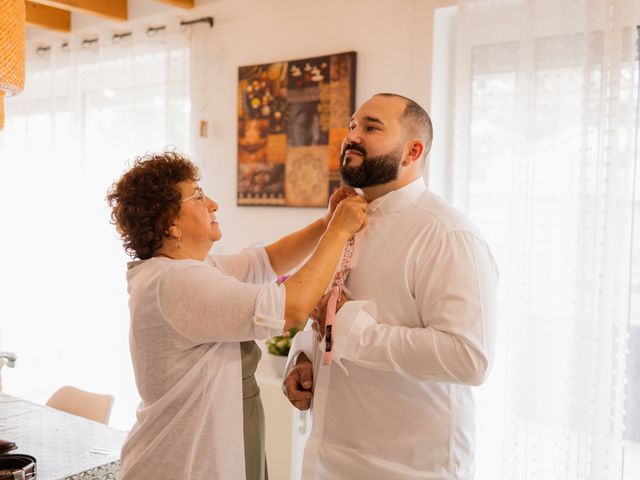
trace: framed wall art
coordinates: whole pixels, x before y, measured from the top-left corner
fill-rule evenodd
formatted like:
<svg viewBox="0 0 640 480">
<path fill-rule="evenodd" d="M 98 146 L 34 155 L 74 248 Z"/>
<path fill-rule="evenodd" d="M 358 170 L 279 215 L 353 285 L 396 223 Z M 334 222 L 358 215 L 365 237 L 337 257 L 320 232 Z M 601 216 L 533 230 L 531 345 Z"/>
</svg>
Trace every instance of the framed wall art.
<svg viewBox="0 0 640 480">
<path fill-rule="evenodd" d="M 238 205 L 265 205 L 311 207 L 325 207 L 332 191 L 340 185 L 339 160 L 341 143 L 348 130 L 348 120 L 355 107 L 356 52 L 346 52 L 324 56 L 258 65 L 240 67 L 238 89 Z"/>
</svg>

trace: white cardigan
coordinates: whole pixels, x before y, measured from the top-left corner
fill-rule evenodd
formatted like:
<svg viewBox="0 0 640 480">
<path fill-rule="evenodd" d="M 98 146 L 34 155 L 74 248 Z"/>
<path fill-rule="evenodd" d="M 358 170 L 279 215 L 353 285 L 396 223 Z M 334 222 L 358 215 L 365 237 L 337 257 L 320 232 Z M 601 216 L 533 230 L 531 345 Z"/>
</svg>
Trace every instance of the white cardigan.
<svg viewBox="0 0 640 480">
<path fill-rule="evenodd" d="M 239 342 L 260 338 L 266 338 L 283 331 L 285 290 L 274 283 L 276 277 L 263 247 L 253 247 L 236 255 L 208 257 L 205 261 L 152 258 L 133 267 L 127 274 L 131 320 L 130 345 L 136 381 L 141 400 L 137 413 L 137 420 L 123 446 L 119 480 L 169 479 L 200 480 L 245 478 L 241 381 L 241 360 Z"/>
</svg>

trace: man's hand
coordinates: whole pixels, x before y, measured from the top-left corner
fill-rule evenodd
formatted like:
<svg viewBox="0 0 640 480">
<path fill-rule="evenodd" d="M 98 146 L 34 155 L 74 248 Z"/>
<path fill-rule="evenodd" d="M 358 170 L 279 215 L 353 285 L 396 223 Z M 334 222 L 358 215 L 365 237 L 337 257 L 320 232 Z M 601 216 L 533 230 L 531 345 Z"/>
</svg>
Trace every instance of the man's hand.
<svg viewBox="0 0 640 480">
<path fill-rule="evenodd" d="M 317 342 L 320 342 L 325 334 L 326 308 L 330 293 L 329 291 L 320 301 L 316 306 L 310 315 L 313 320 L 312 328 L 315 333 Z M 336 307 L 336 314 L 345 303 L 350 300 L 343 292 L 337 302 Z"/>
<path fill-rule="evenodd" d="M 284 380 L 283 383 L 284 392 L 287 397 L 294 407 L 300 410 L 306 410 L 310 408 L 311 401 L 313 394 L 312 390 L 313 384 L 313 368 L 312 364 L 308 358 L 304 353 L 300 353 L 296 360 L 296 364 Z"/>
<path fill-rule="evenodd" d="M 323 218 L 325 229 L 328 225 L 334 213 L 337 206 L 341 201 L 350 196 L 357 194 L 353 188 L 343 185 L 341 186 L 331 195 L 327 209 L 327 212 Z"/>
</svg>

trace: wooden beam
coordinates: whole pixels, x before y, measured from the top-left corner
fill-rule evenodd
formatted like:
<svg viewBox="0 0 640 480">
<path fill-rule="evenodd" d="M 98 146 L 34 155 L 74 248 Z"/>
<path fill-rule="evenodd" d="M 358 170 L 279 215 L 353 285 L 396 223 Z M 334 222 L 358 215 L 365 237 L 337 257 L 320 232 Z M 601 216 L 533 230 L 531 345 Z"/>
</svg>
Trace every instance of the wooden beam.
<svg viewBox="0 0 640 480">
<path fill-rule="evenodd" d="M 30 1 L 25 1 L 26 19 L 26 23 L 30 25 L 49 29 L 66 33 L 70 32 L 71 28 L 71 13 L 67 11 L 47 6 L 34 3 Z"/>
<path fill-rule="evenodd" d="M 74 12 L 78 12 L 105 17 L 110 19 L 123 20 L 127 20 L 127 0 L 32 0 L 33 2 L 47 6 Z"/>
<path fill-rule="evenodd" d="M 159 1 L 159 2 L 179 7 L 186 8 L 193 8 L 194 6 L 194 0 L 156 0 Z"/>
</svg>

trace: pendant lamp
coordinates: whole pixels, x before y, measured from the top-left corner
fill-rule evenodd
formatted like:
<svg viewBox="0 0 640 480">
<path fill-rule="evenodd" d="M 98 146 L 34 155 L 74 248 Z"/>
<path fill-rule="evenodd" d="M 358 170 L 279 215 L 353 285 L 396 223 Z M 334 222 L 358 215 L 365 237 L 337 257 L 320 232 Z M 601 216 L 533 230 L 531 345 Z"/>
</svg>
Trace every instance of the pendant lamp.
<svg viewBox="0 0 640 480">
<path fill-rule="evenodd" d="M 22 91 L 24 84 L 25 54 L 25 0 L 0 0 L 0 126 L 1 130 L 4 125 L 4 97 L 14 95 Z"/>
</svg>

